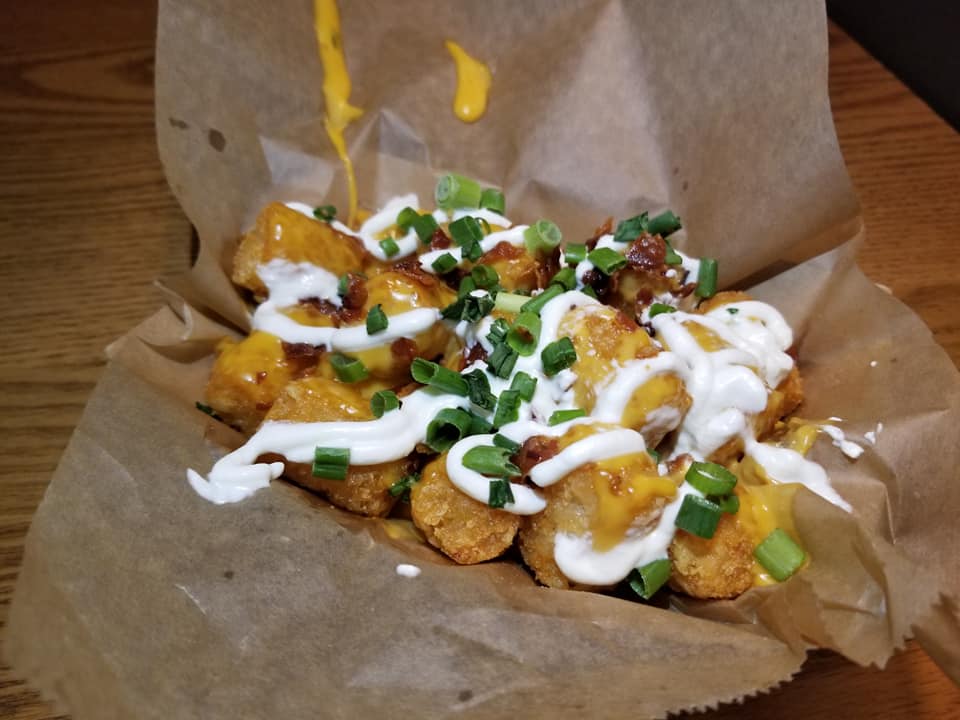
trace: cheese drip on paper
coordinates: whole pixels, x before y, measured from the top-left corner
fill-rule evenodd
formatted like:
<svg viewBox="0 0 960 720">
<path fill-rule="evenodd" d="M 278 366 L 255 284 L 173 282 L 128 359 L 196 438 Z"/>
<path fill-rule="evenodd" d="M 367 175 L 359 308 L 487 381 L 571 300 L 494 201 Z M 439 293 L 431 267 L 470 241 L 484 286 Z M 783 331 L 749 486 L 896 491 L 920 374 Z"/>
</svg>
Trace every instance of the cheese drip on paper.
<svg viewBox="0 0 960 720">
<path fill-rule="evenodd" d="M 457 80 L 457 85 L 453 103 L 453 112 L 462 121 L 468 123 L 475 122 L 481 118 L 485 112 L 487 103 L 487 98 L 492 79 L 490 70 L 484 63 L 468 54 L 460 45 L 451 40 L 446 40 L 445 45 L 455 64 Z"/>
<path fill-rule="evenodd" d="M 362 115 L 362 110 L 350 104 L 351 82 L 343 51 L 339 12 L 335 0 L 315 0 L 315 28 L 322 66 L 324 71 L 323 90 L 325 105 L 324 125 L 329 138 L 342 162 L 347 179 L 349 200 L 348 224 L 352 225 L 356 218 L 358 201 L 354 168 L 348 153 L 343 133 L 351 122 Z"/>
</svg>

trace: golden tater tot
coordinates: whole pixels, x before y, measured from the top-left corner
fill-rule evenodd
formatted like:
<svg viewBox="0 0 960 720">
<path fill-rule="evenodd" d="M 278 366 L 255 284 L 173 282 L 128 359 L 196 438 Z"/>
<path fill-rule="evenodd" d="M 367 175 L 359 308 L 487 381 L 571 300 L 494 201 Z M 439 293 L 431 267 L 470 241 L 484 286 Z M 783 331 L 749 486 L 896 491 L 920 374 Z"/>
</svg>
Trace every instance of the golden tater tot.
<svg viewBox="0 0 960 720">
<path fill-rule="evenodd" d="M 442 454 L 423 468 L 421 480 L 411 488 L 411 512 L 414 523 L 425 535 L 428 541 L 456 562 L 462 564 L 474 564 L 498 557 L 511 546 L 520 524 L 520 516 L 501 510 L 492 508 L 461 493 L 450 481 L 445 470 L 446 454 Z"/>
<path fill-rule="evenodd" d="M 735 515 L 724 514 L 721 517 L 716 531 L 712 538 L 706 540 L 679 529 L 668 549 L 672 564 L 670 586 L 693 597 L 703 599 L 720 599 L 737 597 L 753 585 L 754 577 L 753 543 Z"/>
<path fill-rule="evenodd" d="M 286 344 L 273 334 L 255 331 L 239 342 L 226 340 L 221 343 L 205 393 L 205 401 L 228 423 L 246 432 L 252 432 L 260 423 L 285 386 L 294 378 L 313 372 L 321 353 L 309 346 Z"/>
<path fill-rule="evenodd" d="M 514 246 L 507 242 L 501 242 L 478 259 L 478 264 L 486 265 L 495 269 L 499 276 L 499 284 L 506 290 L 512 292 L 522 291 L 528 293 L 535 289 L 545 287 L 550 278 L 549 272 L 554 269 L 538 261 L 536 257 L 528 252 L 523 248 Z"/>
<path fill-rule="evenodd" d="M 311 464 L 286 462 L 285 475 L 297 483 L 328 498 L 333 504 L 353 512 L 369 516 L 386 516 L 397 500 L 388 489 L 408 472 L 408 461 L 404 459 L 375 465 L 349 466 L 345 481 L 313 477 Z M 359 388 L 322 377 L 311 377 L 290 383 L 276 401 L 265 419 L 298 422 L 338 421 L 365 421 L 373 419 L 368 400 L 363 398 Z"/>
<path fill-rule="evenodd" d="M 232 277 L 235 283 L 252 291 L 259 296 L 264 296 L 267 290 L 257 273 L 257 267 L 279 257 L 294 263 L 308 262 L 323 268 L 337 275 L 357 271 L 373 260 L 357 239 L 338 232 L 327 223 L 310 218 L 280 203 L 271 203 L 260 212 L 252 229 L 243 236 L 235 254 Z"/>
</svg>

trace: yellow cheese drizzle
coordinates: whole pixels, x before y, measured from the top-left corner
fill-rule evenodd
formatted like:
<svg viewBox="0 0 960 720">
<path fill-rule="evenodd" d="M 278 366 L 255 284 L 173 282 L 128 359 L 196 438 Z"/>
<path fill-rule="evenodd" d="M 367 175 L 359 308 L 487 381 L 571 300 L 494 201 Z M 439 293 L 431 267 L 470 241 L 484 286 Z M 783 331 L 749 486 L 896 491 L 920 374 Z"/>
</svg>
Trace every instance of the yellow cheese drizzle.
<svg viewBox="0 0 960 720">
<path fill-rule="evenodd" d="M 324 123 L 326 131 L 342 162 L 347 177 L 349 200 L 348 225 L 353 226 L 356 219 L 357 209 L 357 191 L 353 165 L 347 151 L 343 133 L 350 122 L 362 115 L 364 111 L 349 104 L 351 84 L 345 61 L 340 30 L 340 19 L 336 0 L 315 0 L 315 29 L 324 73 L 323 90 L 326 109 Z"/>
<path fill-rule="evenodd" d="M 448 39 L 445 44 L 455 63 L 457 79 L 457 85 L 453 105 L 453 112 L 462 122 L 471 123 L 477 121 L 486 111 L 487 97 L 492 78 L 489 68 L 482 62 L 472 57 L 459 45 Z"/>
</svg>

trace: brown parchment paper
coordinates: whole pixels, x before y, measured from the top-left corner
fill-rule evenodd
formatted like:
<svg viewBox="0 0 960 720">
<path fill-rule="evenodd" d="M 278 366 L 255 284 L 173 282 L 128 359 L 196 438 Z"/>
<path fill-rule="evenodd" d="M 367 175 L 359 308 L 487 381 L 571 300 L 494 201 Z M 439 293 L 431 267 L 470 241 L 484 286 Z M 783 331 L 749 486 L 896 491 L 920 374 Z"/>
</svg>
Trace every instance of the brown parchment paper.
<svg viewBox="0 0 960 720">
<path fill-rule="evenodd" d="M 812 564 L 789 582 L 722 603 L 695 603 L 677 596 L 658 608 L 603 595 L 541 589 L 512 561 L 458 568 L 415 540 L 390 539 L 382 522 L 350 516 L 281 481 L 239 505 L 213 506 L 195 495 L 184 480 L 184 467 L 204 469 L 237 438 L 196 411 L 217 338 L 247 326 L 246 310 L 225 276 L 236 238 L 268 198 L 343 202 L 342 173 L 322 130 L 321 74 L 308 0 L 162 0 L 158 35 L 156 132 L 170 184 L 202 238 L 199 261 L 189 277 L 167 282 L 166 306 L 109 348 L 112 361 L 92 397 L 32 524 L 4 650 L 15 666 L 80 718 L 411 717 L 653 717 L 748 696 L 792 677 L 810 646 L 831 647 L 857 662 L 881 664 L 913 632 L 954 679 L 960 677 L 957 539 L 960 385 L 956 369 L 917 317 L 870 283 L 851 261 L 863 229 L 832 127 L 827 97 L 826 23 L 822 5 L 809 2 L 634 3 L 630 2 L 342 3 L 343 36 L 357 104 L 367 112 L 347 133 L 365 206 L 413 188 L 426 200 L 438 171 L 457 170 L 504 187 L 514 221 L 551 217 L 578 240 L 605 217 L 670 206 L 685 219 L 684 249 L 720 257 L 724 284 L 768 278 L 754 292 L 782 309 L 796 330 L 808 418 L 839 417 L 854 440 L 883 423 L 877 444 L 853 464 L 823 440 L 813 451 L 858 512 L 851 517 L 807 492 L 798 496 L 794 519 Z M 487 117 L 473 126 L 457 122 L 450 111 L 455 73 L 441 43 L 448 36 L 491 64 L 494 80 Z M 416 580 L 396 576 L 399 561 L 424 568 Z"/>
</svg>

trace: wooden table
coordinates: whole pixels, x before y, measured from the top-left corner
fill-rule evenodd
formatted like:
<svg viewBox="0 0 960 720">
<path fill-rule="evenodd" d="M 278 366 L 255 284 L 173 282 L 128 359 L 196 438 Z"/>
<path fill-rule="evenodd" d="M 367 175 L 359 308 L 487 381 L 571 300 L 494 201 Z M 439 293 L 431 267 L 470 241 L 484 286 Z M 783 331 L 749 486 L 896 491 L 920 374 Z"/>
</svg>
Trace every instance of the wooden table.
<svg viewBox="0 0 960 720">
<path fill-rule="evenodd" d="M 0 248 L 0 326 L 4 330 L 0 374 L 0 626 L 5 621 L 30 519 L 104 363 L 103 347 L 155 309 L 161 300 L 151 284 L 155 277 L 187 267 L 190 226 L 166 186 L 155 148 L 152 97 L 152 66 L 156 8 L 135 0 L 47 0 L 5 4 L 0 43 Z M 831 92 L 841 145 L 862 201 L 869 237 L 859 260 L 872 279 L 887 285 L 923 318 L 956 363 L 960 361 L 960 196 L 955 185 L 960 169 L 960 137 L 841 30 L 831 28 Z M 727 707 L 708 717 L 867 718 L 960 716 L 960 692 L 913 642 L 882 671 L 859 668 L 830 653 L 814 653 L 795 682 L 742 706 Z M 8 667 L 0 665 L 0 718 L 54 718 L 53 711 Z"/>
</svg>

